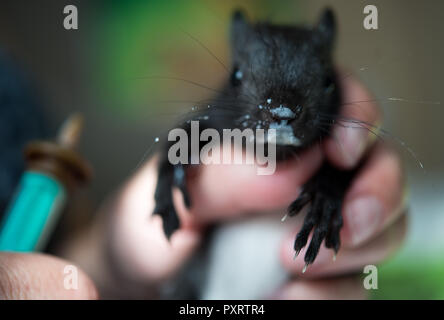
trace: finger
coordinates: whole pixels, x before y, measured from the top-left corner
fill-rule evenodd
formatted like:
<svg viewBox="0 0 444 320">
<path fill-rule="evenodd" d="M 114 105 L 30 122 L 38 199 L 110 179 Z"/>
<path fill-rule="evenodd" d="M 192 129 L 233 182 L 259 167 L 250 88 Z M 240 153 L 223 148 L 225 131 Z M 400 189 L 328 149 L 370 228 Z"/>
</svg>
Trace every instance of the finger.
<svg viewBox="0 0 444 320">
<path fill-rule="evenodd" d="M 180 229 L 175 232 L 168 241 L 163 230 L 161 217 L 157 215 L 151 215 L 154 209 L 154 192 L 157 182 L 157 161 L 155 157 L 137 173 L 123 188 L 112 207 L 115 212 L 111 226 L 111 247 L 117 256 L 121 269 L 125 271 L 127 276 L 141 281 L 151 282 L 162 281 L 168 278 L 177 271 L 190 256 L 195 249 L 200 243 L 202 237 L 198 229 L 189 227 L 189 213 L 182 209 L 178 211 L 182 224 Z M 175 192 L 176 205 L 179 205 L 177 198 L 177 192 Z M 182 202 L 180 207 L 184 207 Z"/>
<path fill-rule="evenodd" d="M 332 163 L 342 168 L 351 168 L 356 165 L 366 150 L 375 140 L 377 129 L 371 126 L 379 123 L 381 116 L 379 108 L 375 104 L 374 99 L 364 86 L 356 79 L 352 76 L 341 73 L 339 75 L 341 84 L 342 96 L 342 102 L 340 118 L 336 122 L 332 130 L 332 134 L 330 138 L 325 141 L 324 148 L 327 156 Z M 360 124 L 354 120 L 362 121 L 367 124 Z M 353 123 L 344 119 L 354 119 Z"/>
<path fill-rule="evenodd" d="M 295 281 L 285 286 L 275 297 L 276 298 L 282 300 L 349 300 L 364 299 L 367 297 L 367 293 L 363 286 L 359 277 L 355 276 L 344 277 L 331 279 L 304 281 Z"/>
<path fill-rule="evenodd" d="M 2 252 L 0 255 L 0 298 L 7 299 L 98 299 L 98 294 L 94 284 L 84 272 L 76 267 L 75 268 L 65 269 L 68 266 L 72 266 L 72 263 L 52 256 L 41 254 L 23 254 Z M 68 274 L 72 274 L 72 277 L 66 281 Z M 77 272 L 76 277 L 73 272 Z M 69 272 L 65 273 L 67 269 Z"/>
<path fill-rule="evenodd" d="M 306 264 L 303 259 L 304 251 L 293 261 L 294 252 L 292 249 L 292 243 L 294 240 L 294 236 L 287 238 L 281 252 L 281 259 L 285 268 L 294 274 L 309 278 L 321 277 L 354 272 L 362 270 L 363 266 L 370 264 L 376 264 L 390 257 L 400 246 L 405 238 L 407 227 L 407 217 L 405 213 L 390 227 L 370 242 L 358 248 L 341 248 L 334 262 L 332 258 L 333 254 L 331 250 L 321 246 L 321 248 L 315 262 L 307 268 L 306 272 L 302 275 L 302 270 Z"/>
<path fill-rule="evenodd" d="M 198 177 L 189 182 L 188 186 L 195 205 L 192 209 L 192 215 L 204 222 L 230 218 L 242 212 L 261 211 L 280 209 L 286 206 L 297 197 L 301 186 L 311 177 L 321 164 L 322 156 L 320 148 L 316 146 L 294 158 L 286 161 L 277 163 L 276 171 L 271 175 L 257 175 L 257 166 L 249 165 L 205 165 L 200 167 Z"/>
<path fill-rule="evenodd" d="M 378 143 L 367 162 L 356 177 L 345 197 L 343 208 L 344 226 L 341 232 L 341 239 L 344 246 L 359 246 L 378 234 L 396 220 L 402 212 L 405 205 L 405 189 L 401 162 L 399 157 L 396 152 L 382 143 Z"/>
</svg>

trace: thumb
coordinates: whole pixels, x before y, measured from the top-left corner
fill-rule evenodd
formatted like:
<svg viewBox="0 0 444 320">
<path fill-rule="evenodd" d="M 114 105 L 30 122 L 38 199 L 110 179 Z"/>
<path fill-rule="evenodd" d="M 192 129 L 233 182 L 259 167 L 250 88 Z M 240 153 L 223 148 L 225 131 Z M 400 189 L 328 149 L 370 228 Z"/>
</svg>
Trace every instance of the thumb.
<svg viewBox="0 0 444 320">
<path fill-rule="evenodd" d="M 237 164 L 226 165 L 222 164 L 206 165 L 200 166 L 198 174 L 190 179 L 187 185 L 192 199 L 191 218 L 201 223 L 206 223 L 238 217 L 241 214 L 247 214 L 253 212 L 264 212 L 278 210 L 285 208 L 297 198 L 301 187 L 314 173 L 320 167 L 322 160 L 322 153 L 318 144 L 292 158 L 277 163 L 275 172 L 270 175 L 258 175 L 257 165 Z M 181 216 L 181 211 L 179 206 L 179 216 Z"/>
</svg>

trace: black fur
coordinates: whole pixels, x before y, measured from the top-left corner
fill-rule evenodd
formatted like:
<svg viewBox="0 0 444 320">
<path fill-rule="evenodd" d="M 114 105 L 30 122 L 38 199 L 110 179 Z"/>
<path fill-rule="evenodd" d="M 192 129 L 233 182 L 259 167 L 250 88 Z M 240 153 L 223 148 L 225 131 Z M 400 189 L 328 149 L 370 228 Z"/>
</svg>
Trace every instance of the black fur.
<svg viewBox="0 0 444 320">
<path fill-rule="evenodd" d="M 190 127 L 189 120 L 200 120 L 200 130 L 207 128 L 214 128 L 222 133 L 222 129 L 247 128 L 255 129 L 258 125 L 266 130 L 272 121 L 279 121 L 269 110 L 284 105 L 293 111 L 295 116 L 290 119 L 286 119 L 293 130 L 294 136 L 302 142 L 297 146 L 278 145 L 278 159 L 284 159 L 319 142 L 329 134 L 334 117 L 338 115 L 341 100 L 339 87 L 332 60 L 332 51 L 335 35 L 335 23 L 333 13 L 326 9 L 317 25 L 312 28 L 296 26 L 281 26 L 265 23 L 250 24 L 241 12 L 234 13 L 231 29 L 232 59 L 232 72 L 226 84 L 211 102 L 199 105 L 191 117 L 180 125 L 189 133 Z M 289 215 L 293 216 L 305 206 L 311 204 L 301 230 L 296 237 L 295 248 L 297 253 L 306 245 L 309 235 L 313 230 L 313 236 L 305 256 L 306 263 L 311 264 L 315 259 L 324 238 L 326 247 L 338 251 L 340 244 L 339 232 L 342 226 L 341 206 L 344 194 L 353 176 L 353 172 L 341 171 L 325 162 L 318 173 L 305 185 L 302 194 L 289 206 Z M 172 200 L 172 188 L 177 187 L 183 192 L 187 206 L 191 206 L 186 187 L 186 166 L 169 164 L 167 155 L 169 147 L 176 142 L 168 142 L 163 152 L 160 161 L 157 186 L 155 194 L 156 205 L 154 213 L 162 216 L 165 234 L 169 237 L 180 225 Z"/>
</svg>

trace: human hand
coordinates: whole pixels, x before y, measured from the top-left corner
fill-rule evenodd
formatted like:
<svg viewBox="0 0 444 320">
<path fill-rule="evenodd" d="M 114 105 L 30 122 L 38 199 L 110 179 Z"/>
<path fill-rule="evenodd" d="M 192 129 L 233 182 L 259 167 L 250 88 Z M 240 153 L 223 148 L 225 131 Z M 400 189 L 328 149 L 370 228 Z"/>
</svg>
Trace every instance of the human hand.
<svg viewBox="0 0 444 320">
<path fill-rule="evenodd" d="M 291 281 L 276 295 L 280 299 L 305 299 L 310 298 L 323 299 L 364 298 L 365 294 L 361 279 L 352 273 L 362 272 L 363 265 L 376 264 L 393 254 L 401 244 L 405 236 L 407 225 L 404 191 L 405 183 L 399 156 L 383 142 L 377 140 L 377 125 L 380 120 L 380 113 L 366 89 L 353 77 L 343 76 L 342 84 L 343 88 L 344 102 L 342 113 L 345 118 L 357 119 L 374 126 L 369 131 L 338 125 L 333 129 L 333 136 L 324 144 L 323 149 L 330 162 L 342 168 L 353 168 L 364 154 L 371 148 L 367 160 L 356 177 L 345 197 L 342 212 L 344 219 L 344 226 L 341 232 L 341 241 L 342 245 L 335 262 L 332 264 L 332 252 L 322 246 L 313 265 L 310 265 L 302 277 L 303 281 Z M 281 254 L 281 259 L 288 272 L 300 277 L 305 263 L 303 259 L 305 251 L 304 249 L 295 260 L 292 245 L 296 234 L 290 234 L 283 244 Z"/>
<path fill-rule="evenodd" d="M 352 277 L 324 280 L 315 280 L 324 276 L 340 275 L 360 270 L 363 265 L 377 263 L 390 255 L 401 244 L 406 228 L 406 218 L 403 209 L 403 177 L 399 158 L 385 143 L 376 140 L 370 131 L 336 125 L 333 131 L 333 137 L 305 152 L 295 159 L 278 164 L 275 174 L 268 176 L 258 176 L 255 166 L 239 165 L 210 165 L 202 166 L 187 178 L 188 187 L 193 203 L 191 210 L 185 209 L 179 190 L 174 190 L 174 200 L 182 224 L 168 242 L 163 232 L 161 217 L 149 214 L 154 210 L 154 192 L 156 184 L 156 159 L 151 160 L 121 190 L 114 202 L 109 245 L 121 268 L 126 274 L 143 283 L 160 283 L 175 274 L 187 260 L 202 240 L 202 230 L 207 224 L 234 218 L 254 212 L 285 211 L 289 203 L 295 199 L 301 187 L 318 169 L 324 156 L 340 168 L 353 168 L 369 149 L 368 159 L 348 191 L 343 205 L 344 225 L 341 234 L 342 246 L 335 263 L 331 262 L 332 252 L 322 247 L 315 262 L 298 281 L 291 282 L 275 295 L 281 298 L 342 298 L 362 296 L 362 286 Z M 372 100 L 363 86 L 352 77 L 343 77 L 342 84 L 344 96 L 343 116 L 375 124 L 380 121 L 379 109 L 371 102 L 362 102 L 355 105 L 350 102 Z M 293 245 L 296 229 L 283 243 L 280 257 L 283 264 L 291 273 L 301 276 L 304 252 L 294 261 Z"/>
</svg>

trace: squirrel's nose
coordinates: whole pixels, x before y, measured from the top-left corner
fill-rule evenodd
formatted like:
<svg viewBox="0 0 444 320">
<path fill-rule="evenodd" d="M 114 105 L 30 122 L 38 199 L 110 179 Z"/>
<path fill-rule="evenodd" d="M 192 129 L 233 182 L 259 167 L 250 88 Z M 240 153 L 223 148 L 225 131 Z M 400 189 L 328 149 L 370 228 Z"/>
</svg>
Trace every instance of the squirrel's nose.
<svg viewBox="0 0 444 320">
<path fill-rule="evenodd" d="M 289 108 L 281 104 L 280 106 L 275 108 L 269 109 L 269 111 L 272 117 L 276 120 L 294 120 L 297 116 L 298 115 Z"/>
</svg>

